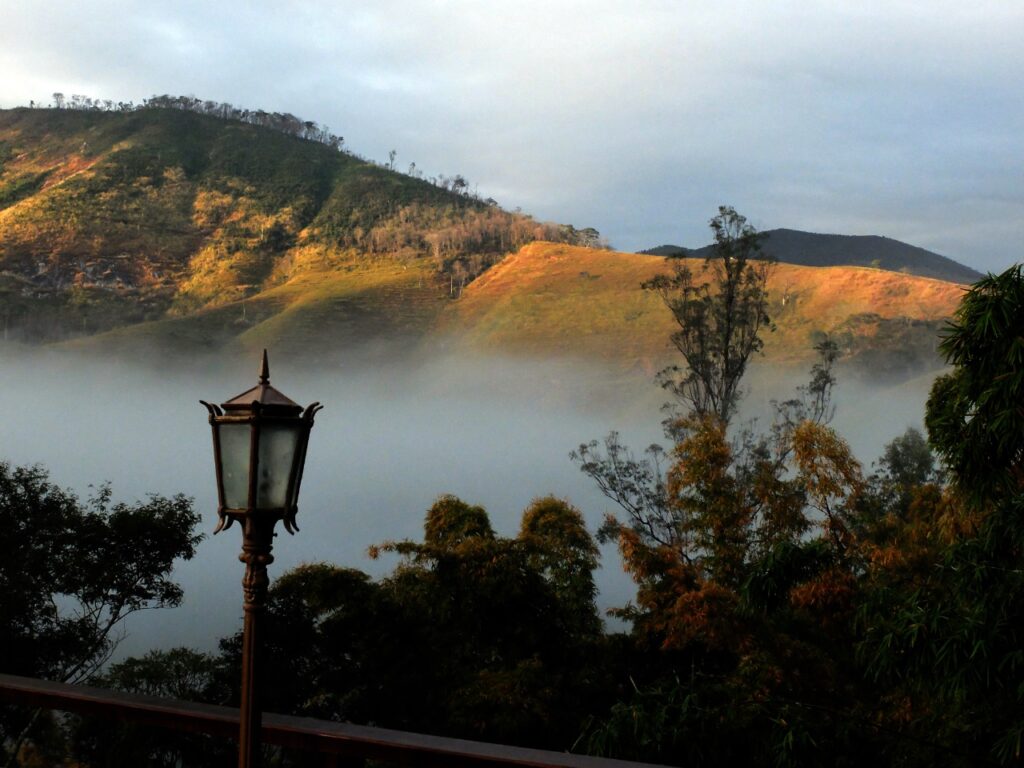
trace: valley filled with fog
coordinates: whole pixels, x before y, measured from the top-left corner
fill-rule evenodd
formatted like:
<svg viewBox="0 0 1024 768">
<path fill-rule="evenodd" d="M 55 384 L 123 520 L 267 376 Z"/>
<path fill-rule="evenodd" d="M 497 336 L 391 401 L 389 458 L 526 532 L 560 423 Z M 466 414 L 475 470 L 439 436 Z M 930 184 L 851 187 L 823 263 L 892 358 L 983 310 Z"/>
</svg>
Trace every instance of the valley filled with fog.
<svg viewBox="0 0 1024 768">
<path fill-rule="evenodd" d="M 299 534 L 276 538 L 271 579 L 302 562 L 328 561 L 381 576 L 395 566 L 395 559 L 369 560 L 366 548 L 387 539 L 421 538 L 424 513 L 438 495 L 448 492 L 486 508 L 498 535 L 515 535 L 522 510 L 536 497 L 553 493 L 580 507 L 593 532 L 606 511 L 615 511 L 567 455 L 582 442 L 601 438 L 614 428 L 638 455 L 651 442 L 662 442 L 660 406 L 666 395 L 643 373 L 611 373 L 582 363 L 440 357 L 408 365 L 357 364 L 309 373 L 297 364 L 276 362 L 271 349 L 271 383 L 303 406 L 317 400 L 325 406 L 313 429 L 299 505 Z M 208 535 L 217 520 L 210 431 L 200 399 L 221 402 L 256 384 L 257 360 L 221 365 L 209 361 L 157 368 L 129 362 L 91 360 L 67 353 L 0 350 L 0 459 L 16 464 L 41 463 L 50 470 L 52 482 L 88 497 L 92 485 L 110 482 L 115 500 L 132 502 L 150 493 L 192 495 Z M 183 604 L 176 609 L 144 612 L 130 618 L 117 658 L 184 644 L 206 650 L 241 626 L 240 535 L 236 527 L 201 542 L 194 560 L 177 565 L 176 576 L 186 591 Z M 840 371 L 834 425 L 868 469 L 886 442 L 921 423 L 931 375 L 896 386 L 868 387 Z M 753 364 L 746 379 L 749 392 L 736 423 L 753 416 L 770 421 L 770 399 L 785 399 L 806 377 L 802 371 Z M 633 591 L 613 546 L 602 547 L 602 568 L 597 574 L 602 609 L 625 603 Z"/>
</svg>

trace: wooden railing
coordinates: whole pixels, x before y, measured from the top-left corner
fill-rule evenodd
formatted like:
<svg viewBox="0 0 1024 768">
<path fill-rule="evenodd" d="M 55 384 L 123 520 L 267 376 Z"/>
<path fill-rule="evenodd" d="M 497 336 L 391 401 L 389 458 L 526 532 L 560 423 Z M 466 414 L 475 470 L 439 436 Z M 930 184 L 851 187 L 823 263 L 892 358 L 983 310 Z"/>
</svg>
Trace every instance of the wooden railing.
<svg viewBox="0 0 1024 768">
<path fill-rule="evenodd" d="M 323 754 L 327 765 L 357 764 L 367 759 L 412 766 L 455 766 L 469 768 L 630 768 L 650 765 L 639 763 L 479 742 L 305 718 L 266 713 L 262 717 L 262 743 Z M 238 709 L 0 674 L 0 700 L 15 704 L 131 721 L 161 728 L 207 734 L 228 739 L 237 738 L 239 723 Z"/>
</svg>

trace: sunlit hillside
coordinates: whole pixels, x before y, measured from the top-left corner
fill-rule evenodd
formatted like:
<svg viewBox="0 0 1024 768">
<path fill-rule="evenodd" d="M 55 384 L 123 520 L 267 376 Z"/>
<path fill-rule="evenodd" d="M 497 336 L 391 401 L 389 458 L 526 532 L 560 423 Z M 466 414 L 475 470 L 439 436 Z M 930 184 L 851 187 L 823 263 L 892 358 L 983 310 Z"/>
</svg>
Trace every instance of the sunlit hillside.
<svg viewBox="0 0 1024 768">
<path fill-rule="evenodd" d="M 324 363 L 343 360 L 352 349 L 377 345 L 385 355 L 394 355 L 413 347 L 434 324 L 448 297 L 437 283 L 437 276 L 429 262 L 423 259 L 402 264 L 383 260 L 371 264 L 356 262 L 303 270 L 283 282 L 247 298 L 180 316 L 140 323 L 65 342 L 61 346 L 137 355 L 186 354 L 229 351 L 240 356 L 269 347 L 288 357 L 300 357 Z"/>
<path fill-rule="evenodd" d="M 594 357 L 623 366 L 653 370 L 674 355 L 668 340 L 674 320 L 656 295 L 638 289 L 642 282 L 671 268 L 663 257 L 603 251 L 548 243 L 533 243 L 507 258 L 470 285 L 460 300 L 447 307 L 442 326 L 468 348 Z M 840 267 L 818 268 L 780 264 L 775 267 L 769 282 L 771 314 L 776 330 L 766 335 L 765 353 L 769 359 L 798 362 L 808 359 L 823 333 L 833 334 L 849 359 L 877 369 L 877 373 L 906 374 L 918 367 L 935 365 L 936 332 L 955 307 L 964 288 L 955 284 L 870 268 Z M 688 264 L 699 275 L 704 261 L 692 258 Z"/>
<path fill-rule="evenodd" d="M 465 181 L 418 178 L 356 157 L 332 145 L 237 120 L 164 107 L 111 112 L 59 109 L 0 110 L 0 317 L 5 341 L 116 349 L 124 353 L 247 350 L 270 346 L 327 363 L 361 346 L 388 356 L 441 347 L 548 356 L 585 357 L 624 371 L 651 372 L 673 357 L 668 341 L 672 319 L 657 297 L 640 289 L 641 283 L 668 267 L 662 257 L 584 248 L 573 243 L 596 241 L 596 231 L 542 223 L 466 193 Z M 906 376 L 935 365 L 936 332 L 962 292 L 956 284 L 870 268 L 778 265 L 770 281 L 771 315 L 777 328 L 767 338 L 766 355 L 773 360 L 803 362 L 825 332 L 836 337 L 849 360 L 879 375 Z"/>
<path fill-rule="evenodd" d="M 274 290 L 307 272 L 337 283 L 336 277 L 385 267 L 417 274 L 415 284 L 435 297 L 448 295 L 510 250 L 538 237 L 573 239 L 573 228 L 545 225 L 469 194 L 463 177 L 421 178 L 374 164 L 333 147 L 261 126 L 173 109 L 148 108 L 119 112 L 60 109 L 0 109 L 0 302 L 5 336 L 34 343 L 66 340 L 148 321 L 163 321 L 211 312 L 260 296 L 252 308 L 258 318 L 292 303 L 294 290 Z M 339 290 L 347 294 L 379 279 L 363 277 Z M 321 285 L 319 293 L 328 297 L 333 289 Z"/>
</svg>

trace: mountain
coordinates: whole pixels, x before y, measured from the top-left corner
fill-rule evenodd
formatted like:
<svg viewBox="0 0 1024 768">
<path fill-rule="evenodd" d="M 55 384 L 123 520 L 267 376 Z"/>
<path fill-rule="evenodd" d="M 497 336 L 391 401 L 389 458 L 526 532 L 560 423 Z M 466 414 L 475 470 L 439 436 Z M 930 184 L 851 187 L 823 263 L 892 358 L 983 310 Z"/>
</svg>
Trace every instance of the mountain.
<svg viewBox="0 0 1024 768">
<path fill-rule="evenodd" d="M 675 359 L 668 342 L 672 315 L 639 284 L 669 267 L 663 258 L 580 246 L 598 240 L 596 231 L 538 222 L 467 194 L 462 177 L 428 180 L 394 172 L 329 145 L 261 125 L 178 109 L 148 108 L 109 112 L 61 109 L 0 111 L 0 314 L 7 343 L 52 344 L 124 354 L 247 354 L 264 346 L 326 366 L 349 359 L 360 349 L 391 357 L 448 349 L 593 359 L 620 370 L 652 371 Z M 879 375 L 904 376 L 936 364 L 936 332 L 953 310 L 963 288 L 953 283 L 871 268 L 801 266 L 782 262 L 775 270 L 769 286 L 776 331 L 768 336 L 765 351 L 770 360 L 805 363 L 825 332 L 834 335 L 852 362 Z M 788 242 L 776 229 L 770 242 Z M 295 117 L 281 124 L 304 126 Z"/>
<path fill-rule="evenodd" d="M 807 266 L 855 266 L 879 268 L 959 283 L 973 283 L 982 277 L 981 273 L 936 253 L 889 238 L 878 236 L 857 236 L 811 233 L 788 229 L 775 229 L 762 232 L 762 246 L 764 253 L 783 263 Z M 713 246 L 691 249 L 673 245 L 662 245 L 641 252 L 648 255 L 681 256 L 705 258 L 711 253 Z"/>
<path fill-rule="evenodd" d="M 664 244 L 651 248 L 642 250 L 637 253 L 644 255 L 649 255 L 667 257 L 685 256 L 692 254 L 693 250 L 682 246 L 668 244 Z"/>
<path fill-rule="evenodd" d="M 366 352 L 391 358 L 442 352 L 459 356 L 493 355 L 599 363 L 606 370 L 648 376 L 679 358 L 668 340 L 675 326 L 671 315 L 654 294 L 639 289 L 640 283 L 667 269 L 664 258 L 536 241 L 505 257 L 471 283 L 455 298 L 439 295 L 424 266 L 381 263 L 371 269 L 347 271 L 312 270 L 248 299 L 182 316 L 135 324 L 70 342 L 73 347 L 139 356 L 157 350 L 190 354 L 228 350 L 251 356 L 261 347 L 312 364 L 348 363 Z M 765 335 L 765 360 L 804 367 L 814 359 L 813 346 L 828 334 L 839 343 L 845 365 L 860 376 L 877 380 L 902 380 L 940 367 L 936 350 L 939 331 L 960 301 L 963 285 L 869 268 L 847 267 L 820 268 L 778 264 L 768 282 L 773 331 Z M 698 276 L 704 261 L 693 259 L 690 266 Z"/>
<path fill-rule="evenodd" d="M 394 172 L 323 143 L 263 126 L 180 109 L 135 108 L 122 111 L 63 109 L 19 109 L 0 111 L 0 294 L 5 336 L 35 343 L 61 340 L 150 321 L 182 319 L 244 303 L 239 321 L 292 306 L 304 284 L 310 291 L 304 302 L 331 301 L 328 283 L 345 284 L 341 292 L 373 293 L 378 267 L 410 273 L 436 304 L 510 250 L 539 237 L 575 240 L 573 228 L 542 224 L 466 193 L 468 185 L 460 175 L 428 180 Z M 394 322 L 421 322 L 415 312 Z M 281 124 L 304 124 L 294 118 Z"/>
<path fill-rule="evenodd" d="M 442 330 L 454 335 L 466 349 L 594 359 L 650 373 L 679 357 L 668 341 L 675 321 L 656 295 L 636 289 L 644 281 L 666 270 L 665 258 L 538 242 L 529 245 L 497 264 L 468 286 L 460 301 L 451 303 L 442 318 Z M 847 363 L 874 378 L 900 379 L 939 366 L 936 351 L 939 330 L 956 308 L 964 287 L 945 281 L 860 267 L 809 267 L 779 263 L 769 277 L 769 312 L 776 329 L 765 335 L 765 358 L 775 362 L 804 364 L 814 357 L 813 346 L 827 333 L 837 341 Z M 689 259 L 694 275 L 701 275 L 703 260 Z"/>
</svg>

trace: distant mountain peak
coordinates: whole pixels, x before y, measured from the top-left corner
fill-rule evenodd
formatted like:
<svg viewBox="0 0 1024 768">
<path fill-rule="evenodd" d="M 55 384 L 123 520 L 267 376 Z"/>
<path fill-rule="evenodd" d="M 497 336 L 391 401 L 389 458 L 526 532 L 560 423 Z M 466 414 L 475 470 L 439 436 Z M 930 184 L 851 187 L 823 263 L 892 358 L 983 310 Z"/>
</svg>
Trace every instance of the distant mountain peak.
<svg viewBox="0 0 1024 768">
<path fill-rule="evenodd" d="M 784 228 L 763 231 L 762 247 L 765 253 L 784 263 L 806 266 L 849 266 L 872 267 L 965 284 L 973 283 L 982 277 L 981 273 L 944 256 L 888 237 L 877 235 L 850 235 L 814 233 Z M 662 245 L 640 252 L 644 254 L 703 258 L 710 254 L 712 245 L 691 249 L 674 245 Z"/>
</svg>

